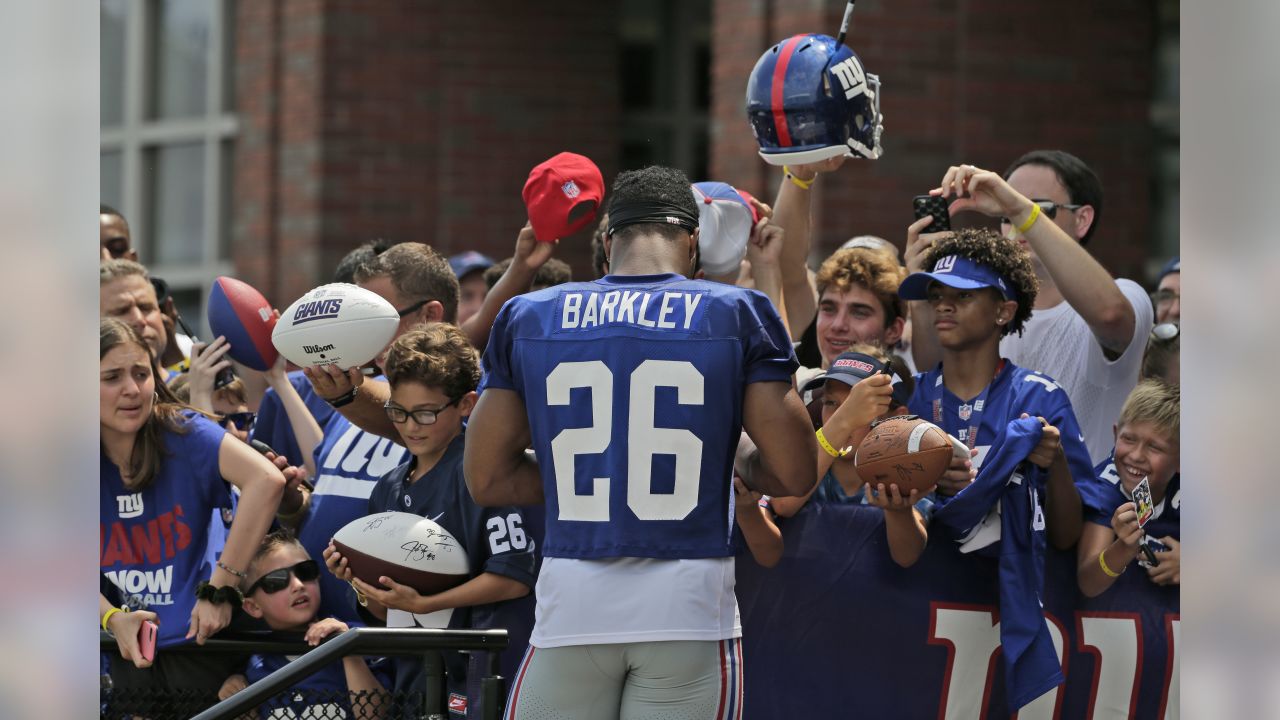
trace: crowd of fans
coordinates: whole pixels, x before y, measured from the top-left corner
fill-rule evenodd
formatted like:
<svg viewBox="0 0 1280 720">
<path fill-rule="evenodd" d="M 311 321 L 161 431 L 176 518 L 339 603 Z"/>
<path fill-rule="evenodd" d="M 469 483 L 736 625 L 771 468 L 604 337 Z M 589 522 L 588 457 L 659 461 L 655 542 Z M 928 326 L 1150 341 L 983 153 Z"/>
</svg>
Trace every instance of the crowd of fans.
<svg viewBox="0 0 1280 720">
<path fill-rule="evenodd" d="M 446 258 L 425 243 L 372 241 L 355 248 L 335 267 L 332 281 L 353 282 L 384 297 L 402 316 L 394 340 L 366 372 L 325 368 L 252 370 L 230 360 L 226 338 L 193 342 L 163 282 L 148 272 L 120 212 L 103 205 L 101 220 L 101 626 L 118 640 L 106 671 L 114 688 L 167 687 L 201 691 L 210 705 L 287 663 L 285 658 L 166 653 L 173 645 L 204 642 L 228 626 L 297 631 L 313 644 L 353 626 L 492 628 L 533 621 L 532 597 L 542 560 L 542 509 L 534 503 L 477 503 L 469 491 L 464 451 L 490 424 L 468 430 L 468 420 L 490 383 L 486 347 L 501 310 L 512 298 L 571 284 L 570 270 L 528 225 L 518 231 L 511 257 L 498 262 L 472 251 Z M 789 519 L 814 503 L 863 503 L 883 509 L 888 553 L 908 569 L 930 542 L 979 541 L 990 518 L 971 521 L 961 499 L 979 495 L 986 467 L 1026 461 L 1044 475 L 1041 505 L 1028 508 L 1056 549 L 1078 548 L 1080 591 L 1098 596 L 1150 546 L 1159 566 L 1143 567 L 1153 585 L 1180 583 L 1177 522 L 1156 538 L 1139 530 L 1132 489 L 1147 478 L 1158 516 L 1178 491 L 1179 261 L 1169 260 L 1152 295 L 1130 279 L 1115 279 L 1087 250 L 1105 234 L 1102 185 L 1086 163 L 1067 152 L 1038 150 L 1014 160 L 1002 174 L 964 164 L 943 171 L 934 193 L 999 222 L 998 227 L 931 234 L 929 217 L 908 225 L 896 242 L 860 235 L 810 267 L 812 185 L 840 168 L 843 158 L 785 168 L 772 205 L 747 197 L 752 220 L 740 250 L 723 224 L 681 237 L 697 241 L 688 276 L 759 291 L 775 310 L 799 360 L 790 385 L 808 411 L 814 441 L 796 448 L 816 472 L 783 485 L 777 498 L 740 461 L 730 482 L 741 549 L 767 568 L 780 561 Z M 472 576 L 459 587 L 428 597 L 392 581 L 375 585 L 354 577 L 329 540 L 349 521 L 388 509 L 433 517 L 466 546 Z M 932 420 L 967 448 L 930 493 L 862 482 L 851 454 L 878 419 L 910 413 Z M 425 689 L 420 663 L 402 659 L 347 658 L 283 701 L 299 712 L 314 689 L 356 717 L 386 717 L 396 711 L 384 693 L 411 698 Z M 452 713 L 467 712 L 467 658 L 446 653 L 447 703 Z M 610 232 L 608 205 L 593 236 L 595 274 L 606 277 L 621 243 Z M 137 637 L 145 620 L 160 624 L 155 659 L 145 658 Z M 699 267 L 698 256 L 724 257 L 729 243 L 737 263 L 710 276 Z M 1028 434 L 1026 444 L 1000 443 L 1009 427 Z M 742 437 L 738 458 L 750 455 L 751 438 Z"/>
</svg>

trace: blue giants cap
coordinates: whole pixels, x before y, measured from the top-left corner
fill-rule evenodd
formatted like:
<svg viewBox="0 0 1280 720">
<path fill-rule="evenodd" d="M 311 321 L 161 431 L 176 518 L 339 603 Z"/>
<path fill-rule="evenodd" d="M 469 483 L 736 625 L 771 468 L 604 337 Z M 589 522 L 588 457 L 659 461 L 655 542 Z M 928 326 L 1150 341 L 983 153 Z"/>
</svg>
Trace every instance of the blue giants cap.
<svg viewBox="0 0 1280 720">
<path fill-rule="evenodd" d="M 827 380 L 835 380 L 852 387 L 862 380 L 882 371 L 886 365 L 876 358 L 857 352 L 845 352 L 835 358 L 826 372 L 807 381 L 800 390 L 806 392 L 822 386 Z M 897 373 L 893 372 L 891 378 L 893 385 L 892 399 L 895 406 L 907 406 L 912 391 Z"/>
<path fill-rule="evenodd" d="M 905 300 L 926 300 L 929 283 L 935 281 L 956 289 L 978 289 L 988 287 L 996 288 L 1008 300 L 1016 300 L 1016 293 L 1010 283 L 989 267 L 958 255 L 949 255 L 938 259 L 931 272 L 920 272 L 909 275 L 901 284 L 898 290 L 898 295 Z"/>
</svg>

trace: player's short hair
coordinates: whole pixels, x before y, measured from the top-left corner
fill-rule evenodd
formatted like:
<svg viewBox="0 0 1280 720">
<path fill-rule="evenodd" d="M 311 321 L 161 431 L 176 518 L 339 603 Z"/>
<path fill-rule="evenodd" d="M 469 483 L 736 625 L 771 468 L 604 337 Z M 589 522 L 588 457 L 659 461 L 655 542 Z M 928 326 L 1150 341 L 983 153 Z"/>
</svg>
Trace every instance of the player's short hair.
<svg viewBox="0 0 1280 720">
<path fill-rule="evenodd" d="M 650 166 L 640 170 L 620 172 L 612 184 L 609 205 L 610 214 L 616 209 L 633 203 L 656 202 L 669 203 L 688 212 L 692 218 L 698 218 L 699 213 L 690 182 L 685 174 L 678 169 L 661 166 Z M 676 240 L 690 232 L 677 224 L 655 222 L 626 225 L 616 230 L 612 236 L 612 242 L 625 241 L 640 235 L 657 234 L 668 240 Z"/>
<path fill-rule="evenodd" d="M 453 401 L 476 389 L 481 376 L 478 353 L 461 330 L 450 323 L 427 323 L 402 335 L 394 341 L 388 351 L 385 363 L 385 375 L 393 388 L 401 382 L 409 381 L 440 389 Z"/>
<path fill-rule="evenodd" d="M 1066 190 L 1071 204 L 1090 205 L 1094 210 L 1093 219 L 1088 230 L 1080 240 L 1081 245 L 1087 244 L 1099 225 L 1103 207 L 1103 193 L 1100 180 L 1094 171 L 1078 157 L 1061 150 L 1034 150 L 1025 154 L 1013 162 L 1005 172 L 1003 177 L 1007 180 L 1014 171 L 1021 166 L 1030 164 L 1046 166 L 1053 170 L 1059 181 Z"/>
<path fill-rule="evenodd" d="M 1026 320 L 1030 317 L 1038 290 L 1038 281 L 1028 252 L 1019 246 L 1014 240 L 1007 238 L 992 230 L 983 228 L 966 228 L 951 233 L 938 240 L 932 248 L 927 251 L 923 260 L 923 268 L 933 268 L 938 259 L 951 255 L 957 255 L 989 267 L 1010 283 L 1016 295 L 1017 309 L 1011 321 L 1001 328 L 1001 336 L 1021 332 Z M 990 292 L 1000 294 L 995 288 L 988 288 Z"/>
<path fill-rule="evenodd" d="M 563 261 L 556 258 L 550 258 L 536 273 L 531 283 L 534 288 L 545 288 L 567 283 L 572 281 L 572 271 L 569 265 Z M 509 267 L 513 259 L 506 258 L 485 269 L 482 275 L 488 290 L 492 290 Z"/>
<path fill-rule="evenodd" d="M 1152 424 L 1172 442 L 1178 443 L 1180 436 L 1180 387 L 1157 379 L 1149 378 L 1140 381 L 1126 399 L 1117 424 L 1120 427 L 1139 422 L 1148 422 Z"/>
<path fill-rule="evenodd" d="M 131 260 L 119 258 L 100 261 L 100 287 L 120 278 L 132 275 L 138 276 L 150 282 L 149 272 L 143 265 Z"/>
<path fill-rule="evenodd" d="M 376 277 L 388 276 L 398 293 L 413 301 L 424 300 L 434 300 L 440 302 L 444 309 L 443 320 L 452 323 L 456 321 L 460 292 L 459 283 L 446 258 L 426 244 L 413 242 L 395 244 L 369 262 L 356 268 L 354 274 L 355 282 L 363 282 Z"/>
<path fill-rule="evenodd" d="M 357 269 L 370 263 L 393 245 L 382 237 L 364 243 L 350 252 L 340 260 L 334 272 L 333 282 L 340 283 L 353 283 Z"/>
<path fill-rule="evenodd" d="M 113 318 L 101 318 L 100 323 L 100 361 L 113 349 L 122 345 L 132 344 L 142 349 L 150 362 L 154 383 L 156 398 L 150 415 L 136 435 L 127 474 L 134 479 L 127 489 L 134 491 L 144 490 L 153 482 L 166 454 L 161 435 L 166 430 L 180 434 L 187 432 L 181 411 L 193 409 L 178 399 L 162 380 L 164 375 L 150 349 L 129 324 Z"/>
<path fill-rule="evenodd" d="M 120 211 L 109 205 L 104 203 L 100 203 L 100 215 L 105 215 L 118 217 L 127 224 L 127 221 Z"/>
<path fill-rule="evenodd" d="M 242 592 L 247 590 L 258 563 L 269 554 L 280 548 L 287 547 L 295 547 L 299 549 L 310 559 L 309 554 L 292 530 L 286 527 L 281 527 L 264 536 L 262 540 L 251 559 L 245 572 L 246 577 L 240 578 L 239 585 Z"/>
<path fill-rule="evenodd" d="M 906 316 L 905 302 L 898 295 L 898 288 L 906 275 L 906 270 L 884 251 L 861 247 L 856 247 L 836 251 L 822 263 L 816 276 L 816 282 L 819 298 L 828 289 L 842 293 L 854 286 L 866 288 L 880 301 L 884 314 L 884 327 L 888 328 L 897 318 Z"/>
</svg>

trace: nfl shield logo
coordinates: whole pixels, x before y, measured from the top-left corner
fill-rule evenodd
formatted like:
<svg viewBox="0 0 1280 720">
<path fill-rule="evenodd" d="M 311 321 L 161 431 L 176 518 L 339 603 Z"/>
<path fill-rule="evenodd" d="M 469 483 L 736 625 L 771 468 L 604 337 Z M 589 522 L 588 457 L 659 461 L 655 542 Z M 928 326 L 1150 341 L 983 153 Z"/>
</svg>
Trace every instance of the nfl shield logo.
<svg viewBox="0 0 1280 720">
<path fill-rule="evenodd" d="M 962 404 L 959 408 L 959 416 L 962 421 L 966 421 L 970 419 L 973 409 L 973 405 L 969 404 Z"/>
<path fill-rule="evenodd" d="M 562 185 L 562 190 L 568 199 L 573 199 L 580 195 L 580 190 L 573 180 L 569 180 Z"/>
</svg>

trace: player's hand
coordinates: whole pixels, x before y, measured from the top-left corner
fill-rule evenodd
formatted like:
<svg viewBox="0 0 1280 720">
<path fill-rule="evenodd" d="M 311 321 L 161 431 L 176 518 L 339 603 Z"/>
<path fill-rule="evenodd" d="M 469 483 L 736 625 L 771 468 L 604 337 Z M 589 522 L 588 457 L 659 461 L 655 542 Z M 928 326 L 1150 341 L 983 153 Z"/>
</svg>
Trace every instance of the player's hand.
<svg viewBox="0 0 1280 720">
<path fill-rule="evenodd" d="M 335 618 L 328 618 L 312 623 L 308 628 L 304 636 L 304 641 L 313 646 L 317 646 L 325 638 L 331 635 L 346 632 L 349 628 L 347 624 Z"/>
<path fill-rule="evenodd" d="M 186 639 L 194 639 L 198 645 L 203 645 L 207 639 L 229 625 L 232 613 L 232 606 L 228 603 L 214 604 L 206 600 L 197 600 L 191 614 L 190 624 Z"/>
<path fill-rule="evenodd" d="M 304 374 L 311 383 L 317 395 L 328 401 L 344 396 L 355 387 L 359 387 L 364 382 L 364 377 L 359 367 L 353 368 L 343 371 L 332 365 L 326 365 L 315 367 L 308 367 L 303 369 Z"/>
<path fill-rule="evenodd" d="M 908 226 L 904 257 L 906 268 L 910 273 L 925 272 L 924 259 L 933 246 L 942 238 L 947 237 L 950 233 L 946 231 L 929 233 L 922 232 L 933 222 L 932 216 L 925 215 Z"/>
<path fill-rule="evenodd" d="M 975 480 L 977 472 L 973 465 L 972 460 L 977 454 L 977 449 L 966 449 L 965 454 L 953 452 L 951 463 L 943 477 L 938 483 L 936 492 L 941 495 L 948 496 L 954 496 L 967 487 Z"/>
<path fill-rule="evenodd" d="M 887 512 L 910 512 L 913 507 L 923 496 L 936 490 L 937 485 L 931 486 L 924 494 L 913 488 L 907 496 L 903 496 L 897 484 L 892 482 L 887 489 L 884 483 L 879 483 L 873 488 L 869 482 L 866 487 L 866 495 L 869 503 L 878 507 Z"/>
<path fill-rule="evenodd" d="M 930 191 L 931 195 L 957 198 L 949 207 L 951 214 L 966 210 L 974 210 L 991 217 L 1007 217 L 1014 220 L 1025 220 L 1031 211 L 1032 202 L 1013 188 L 997 173 L 966 164 L 950 167 L 938 187 Z"/>
<path fill-rule="evenodd" d="M 230 676 L 224 681 L 217 694 L 219 700 L 225 700 L 235 694 L 243 690 L 247 687 L 247 679 L 244 675 L 236 673 Z"/>
<path fill-rule="evenodd" d="M 781 226 L 772 224 L 768 218 L 762 217 L 755 225 L 752 230 L 747 247 L 746 257 L 753 268 L 768 265 L 776 266 L 784 243 L 785 231 Z"/>
<path fill-rule="evenodd" d="M 813 163 L 790 165 L 788 167 L 792 175 L 803 181 L 807 182 L 815 179 L 818 173 L 823 172 L 832 172 L 840 168 L 849 157 L 845 155 L 835 157 Z"/>
<path fill-rule="evenodd" d="M 1169 549 L 1166 551 L 1153 553 L 1160 564 L 1147 569 L 1150 579 L 1157 584 L 1164 585 L 1180 585 L 1180 541 L 1170 536 L 1166 536 L 1158 539 Z"/>
<path fill-rule="evenodd" d="M 519 232 L 517 237 L 513 259 L 510 267 L 525 273 L 531 278 L 553 255 L 559 239 L 548 242 L 537 242 L 531 223 L 526 222 Z"/>
<path fill-rule="evenodd" d="M 326 566 L 331 573 L 338 579 L 345 582 L 349 582 L 353 579 L 353 575 L 348 566 L 346 558 L 339 553 L 331 539 L 329 545 L 321 552 Z"/>
<path fill-rule="evenodd" d="M 417 614 L 424 614 L 439 608 L 431 608 L 426 601 L 430 598 L 422 595 L 412 588 L 398 583 L 386 576 L 380 576 L 378 582 L 388 589 L 384 590 L 367 583 L 357 578 L 351 579 L 351 584 L 359 592 L 365 595 L 371 601 L 376 602 L 386 608 L 401 610 Z"/>
<path fill-rule="evenodd" d="M 154 612 L 139 610 L 138 611 L 113 613 L 107 624 L 107 628 L 114 636 L 122 658 L 133 663 L 139 669 L 151 666 L 153 662 L 143 659 L 138 643 L 138 636 L 143 622 L 149 620 L 154 623 L 159 623 L 159 619 Z"/>
<path fill-rule="evenodd" d="M 733 482 L 737 512 L 740 514 L 750 511 L 758 506 L 764 495 L 760 492 L 748 489 L 739 476 L 734 475 Z"/>
<path fill-rule="evenodd" d="M 1042 437 L 1026 458 L 1031 462 L 1042 469 L 1048 470 L 1055 461 L 1060 457 L 1061 441 L 1061 435 L 1059 430 L 1050 424 L 1042 417 L 1036 416 L 1042 425 Z M 1026 418 L 1031 417 L 1026 413 L 1022 413 L 1020 418 Z"/>
<path fill-rule="evenodd" d="M 1112 527 L 1118 539 L 1125 547 L 1131 551 L 1137 550 L 1142 536 L 1142 531 L 1138 523 L 1138 518 L 1136 506 L 1133 502 L 1127 502 L 1117 507 L 1112 518 Z"/>
</svg>

